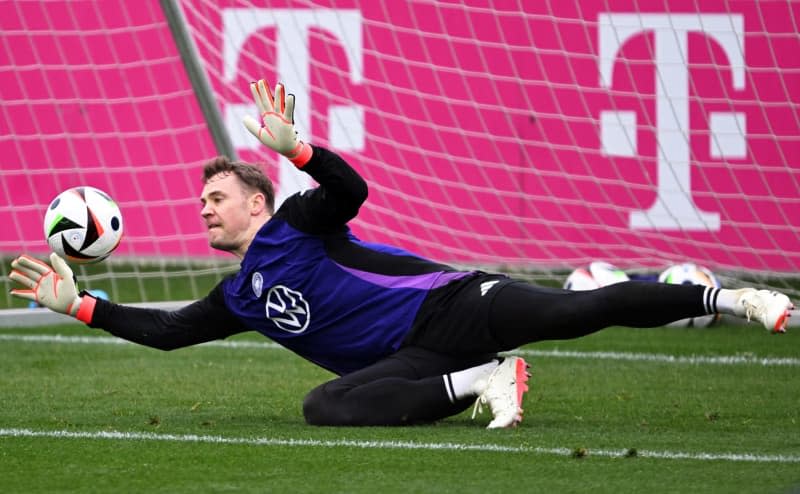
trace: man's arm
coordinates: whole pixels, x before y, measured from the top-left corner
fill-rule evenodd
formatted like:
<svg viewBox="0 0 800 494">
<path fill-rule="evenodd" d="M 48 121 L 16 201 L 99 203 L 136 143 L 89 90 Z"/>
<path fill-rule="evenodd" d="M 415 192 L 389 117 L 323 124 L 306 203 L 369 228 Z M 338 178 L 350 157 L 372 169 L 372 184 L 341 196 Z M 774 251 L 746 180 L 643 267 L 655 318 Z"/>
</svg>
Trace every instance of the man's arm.
<svg viewBox="0 0 800 494">
<path fill-rule="evenodd" d="M 286 95 L 282 84 L 276 84 L 274 96 L 263 79 L 250 85 L 255 102 L 260 112 L 260 121 L 246 115 L 244 122 L 246 128 L 266 146 L 286 157 L 299 169 L 309 174 L 321 185 L 317 188 L 291 197 L 284 202 L 292 207 L 281 208 L 276 215 L 284 218 L 299 229 L 313 233 L 324 233 L 339 230 L 350 220 L 356 216 L 368 193 L 367 184 L 359 174 L 336 153 L 318 146 L 313 146 L 298 139 L 293 118 L 295 99 L 293 94 Z"/>
<path fill-rule="evenodd" d="M 182 308 L 172 311 L 127 306 L 98 299 L 95 303 L 93 314 L 87 324 L 91 327 L 103 329 L 116 336 L 135 343 L 163 350 L 171 350 L 228 337 L 246 330 L 224 304 L 221 282 L 205 297 Z"/>
<path fill-rule="evenodd" d="M 291 224 L 301 230 L 312 233 L 329 233 L 340 230 L 345 224 L 356 216 L 368 193 L 367 184 L 360 175 L 336 153 L 318 146 L 313 146 L 313 157 L 302 169 L 308 173 L 319 183 L 319 187 L 302 192 L 289 197 L 274 216 L 284 218 Z"/>
<path fill-rule="evenodd" d="M 51 265 L 23 254 L 12 262 L 12 270 L 8 277 L 22 287 L 11 290 L 12 295 L 36 302 L 56 312 L 69 315 L 93 327 L 101 328 L 121 338 L 144 345 L 165 350 L 169 350 L 226 337 L 243 331 L 241 324 L 225 306 L 221 282 L 208 296 L 181 309 L 174 311 L 130 307 L 97 299 L 85 292 L 78 292 L 72 271 L 63 259 L 53 252 L 50 257 Z"/>
</svg>

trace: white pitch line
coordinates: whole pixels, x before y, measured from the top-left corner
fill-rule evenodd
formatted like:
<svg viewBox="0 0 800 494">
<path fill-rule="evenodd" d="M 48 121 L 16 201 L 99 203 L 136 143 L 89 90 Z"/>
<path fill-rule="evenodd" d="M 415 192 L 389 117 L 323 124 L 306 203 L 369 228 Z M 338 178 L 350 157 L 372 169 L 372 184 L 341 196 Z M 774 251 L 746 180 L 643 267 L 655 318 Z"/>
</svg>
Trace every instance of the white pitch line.
<svg viewBox="0 0 800 494">
<path fill-rule="evenodd" d="M 344 439 L 335 440 L 291 439 L 260 437 L 233 437 L 187 434 L 159 434 L 143 432 L 97 431 L 33 430 L 29 429 L 1 428 L 0 437 L 37 437 L 65 439 L 149 441 L 269 446 L 341 448 L 402 450 L 454 451 L 466 451 L 537 454 L 563 456 L 572 456 L 575 451 L 568 448 L 554 448 L 515 446 L 496 444 L 428 443 L 404 441 L 367 441 Z M 675 460 L 750 462 L 765 463 L 800 463 L 800 456 L 790 455 L 768 455 L 749 453 L 735 453 L 681 452 L 637 450 L 634 457 Z M 631 450 L 602 450 L 586 449 L 586 456 L 617 458 L 631 456 Z"/>
<path fill-rule="evenodd" d="M 784 357 L 759 357 L 751 355 L 733 355 L 705 356 L 701 355 L 679 356 L 660 354 L 617 352 L 602 351 L 586 352 L 555 350 L 541 350 L 520 349 L 514 351 L 515 354 L 528 355 L 535 357 L 551 357 L 608 360 L 641 361 L 676 364 L 701 364 L 732 365 L 749 364 L 765 366 L 800 366 L 800 358 Z"/>
<path fill-rule="evenodd" d="M 662 354 L 600 351 L 586 352 L 558 350 L 546 350 L 518 349 L 511 353 L 519 355 L 546 358 L 566 358 L 649 362 L 673 364 L 747 365 L 776 366 L 800 366 L 800 358 L 788 357 L 760 357 L 752 355 L 733 355 L 705 356 L 701 355 L 681 356 Z M 83 344 L 118 345 L 132 345 L 132 343 L 115 337 L 103 336 L 30 335 L 18 334 L 0 334 L 0 341 L 16 341 L 30 343 Z M 240 341 L 212 341 L 199 346 L 206 346 L 228 348 L 276 349 L 284 349 L 280 345 L 270 342 Z"/>
</svg>

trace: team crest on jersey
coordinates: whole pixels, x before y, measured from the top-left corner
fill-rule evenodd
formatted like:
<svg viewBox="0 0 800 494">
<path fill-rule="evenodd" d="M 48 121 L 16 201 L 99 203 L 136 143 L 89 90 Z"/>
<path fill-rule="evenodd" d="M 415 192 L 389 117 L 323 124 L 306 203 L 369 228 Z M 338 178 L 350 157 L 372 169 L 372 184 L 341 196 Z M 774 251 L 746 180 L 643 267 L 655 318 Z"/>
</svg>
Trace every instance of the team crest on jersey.
<svg viewBox="0 0 800 494">
<path fill-rule="evenodd" d="M 262 294 L 263 286 L 263 277 L 259 272 L 255 272 L 252 277 L 251 281 L 252 285 L 252 288 L 256 298 L 260 298 Z"/>
<path fill-rule="evenodd" d="M 301 293 L 282 285 L 275 285 L 268 291 L 266 299 L 266 315 L 277 327 L 284 331 L 292 333 L 300 333 L 306 330 L 310 321 L 310 311 L 308 302 L 303 297 Z"/>
</svg>

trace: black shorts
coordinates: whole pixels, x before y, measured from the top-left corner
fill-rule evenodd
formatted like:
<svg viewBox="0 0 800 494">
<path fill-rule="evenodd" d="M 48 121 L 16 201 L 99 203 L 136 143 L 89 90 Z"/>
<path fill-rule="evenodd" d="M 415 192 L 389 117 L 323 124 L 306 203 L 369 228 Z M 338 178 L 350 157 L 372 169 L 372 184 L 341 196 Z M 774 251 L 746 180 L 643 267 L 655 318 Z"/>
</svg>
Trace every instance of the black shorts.
<svg viewBox="0 0 800 494">
<path fill-rule="evenodd" d="M 512 350 L 495 338 L 490 330 L 489 318 L 492 304 L 495 296 L 507 284 L 521 282 L 509 278 L 505 275 L 477 272 L 472 275 L 431 291 L 421 307 L 411 331 L 404 342 L 404 346 L 414 346 L 424 348 L 442 354 L 473 358 L 495 354 L 500 351 Z"/>
</svg>

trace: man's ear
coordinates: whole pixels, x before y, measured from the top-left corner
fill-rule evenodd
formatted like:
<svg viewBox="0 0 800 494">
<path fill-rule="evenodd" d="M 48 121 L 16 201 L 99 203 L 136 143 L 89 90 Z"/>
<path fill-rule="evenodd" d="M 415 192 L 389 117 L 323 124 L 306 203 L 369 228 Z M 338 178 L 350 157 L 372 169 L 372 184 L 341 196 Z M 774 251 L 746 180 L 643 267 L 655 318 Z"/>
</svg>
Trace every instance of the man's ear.
<svg viewBox="0 0 800 494">
<path fill-rule="evenodd" d="M 267 210 L 266 202 L 265 198 L 263 194 L 259 192 L 252 195 L 249 200 L 251 214 L 255 216 L 261 214 Z"/>
</svg>

